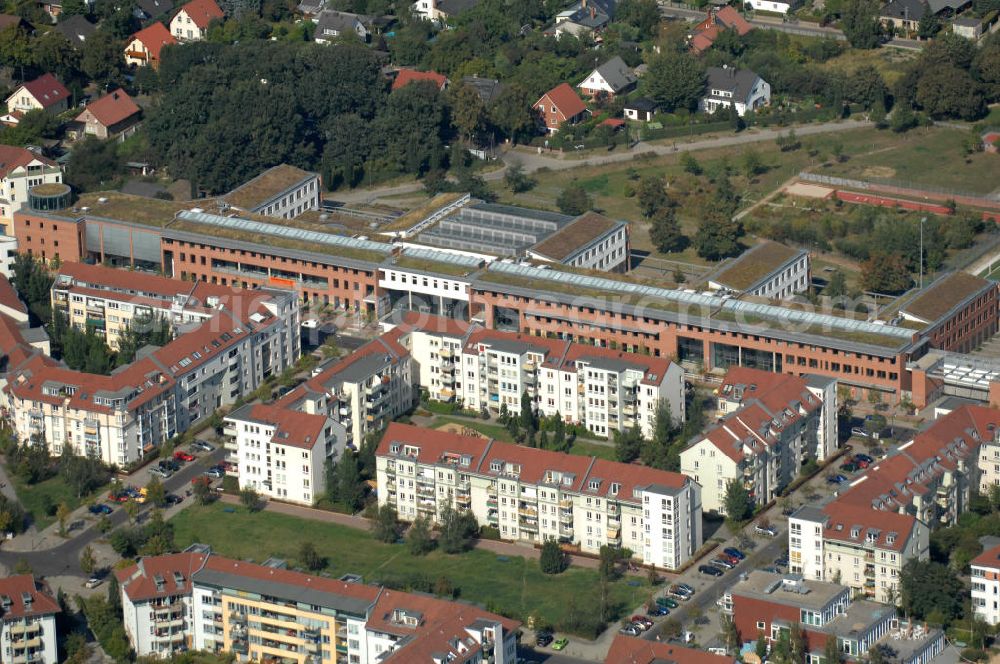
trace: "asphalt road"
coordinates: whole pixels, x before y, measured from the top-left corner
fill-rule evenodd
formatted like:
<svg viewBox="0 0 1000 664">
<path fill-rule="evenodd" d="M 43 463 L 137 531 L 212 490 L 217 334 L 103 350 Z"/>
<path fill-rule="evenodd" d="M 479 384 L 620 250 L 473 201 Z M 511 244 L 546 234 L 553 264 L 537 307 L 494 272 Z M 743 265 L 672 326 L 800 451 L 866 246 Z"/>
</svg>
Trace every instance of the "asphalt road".
<svg viewBox="0 0 1000 664">
<path fill-rule="evenodd" d="M 12 570 L 19 560 L 25 560 L 31 567 L 34 573 L 41 576 L 83 576 L 78 563 L 80 554 L 85 547 L 105 535 L 96 527 L 97 521 L 89 522 L 87 528 L 56 547 L 37 551 L 0 551 L 0 564 Z M 219 447 L 211 453 L 201 456 L 186 465 L 163 482 L 167 492 L 181 495 L 190 481 L 201 474 L 209 465 L 220 461 L 225 457 L 226 449 Z M 114 529 L 119 528 L 129 520 L 126 510 L 117 506 L 113 513 L 108 517 Z M 137 518 L 141 521 L 151 510 L 151 506 L 143 506 Z"/>
<path fill-rule="evenodd" d="M 770 565 L 781 554 L 787 552 L 787 522 L 779 522 L 772 520 L 770 524 L 779 530 L 777 536 L 767 539 L 763 545 L 747 553 L 746 559 L 720 577 L 710 577 L 697 571 L 697 564 L 693 565 L 687 572 L 669 583 L 684 582 L 694 587 L 697 593 L 688 602 L 681 602 L 677 609 L 673 609 L 667 618 L 659 620 L 652 628 L 641 635 L 643 639 L 656 640 L 661 634 L 665 625 L 669 620 L 686 625 L 695 609 L 700 609 L 702 613 L 724 594 L 726 590 L 738 581 L 740 573 Z M 721 552 L 721 548 L 698 562 L 703 564 L 716 556 L 716 552 Z"/>
</svg>

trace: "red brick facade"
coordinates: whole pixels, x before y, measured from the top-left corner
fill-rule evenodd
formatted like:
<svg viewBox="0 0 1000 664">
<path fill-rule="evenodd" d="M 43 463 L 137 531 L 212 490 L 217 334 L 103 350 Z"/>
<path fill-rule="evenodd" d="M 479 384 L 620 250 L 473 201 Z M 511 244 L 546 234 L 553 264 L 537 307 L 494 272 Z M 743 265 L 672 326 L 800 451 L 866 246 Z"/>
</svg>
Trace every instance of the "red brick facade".
<svg viewBox="0 0 1000 664">
<path fill-rule="evenodd" d="M 14 234 L 17 239 L 19 251 L 50 261 L 58 255 L 61 260 L 78 261 L 85 255 L 85 241 L 84 234 L 85 224 L 77 220 L 63 219 L 34 215 L 30 213 L 17 213 L 14 222 Z"/>
</svg>

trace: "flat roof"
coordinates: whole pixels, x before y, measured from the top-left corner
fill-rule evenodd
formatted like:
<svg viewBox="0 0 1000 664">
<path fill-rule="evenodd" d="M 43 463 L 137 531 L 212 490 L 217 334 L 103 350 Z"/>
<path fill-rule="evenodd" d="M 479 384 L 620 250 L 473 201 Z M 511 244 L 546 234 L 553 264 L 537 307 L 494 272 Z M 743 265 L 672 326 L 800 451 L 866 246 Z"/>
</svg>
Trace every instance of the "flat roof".
<svg viewBox="0 0 1000 664">
<path fill-rule="evenodd" d="M 850 592 L 847 587 L 832 583 L 805 579 L 799 575 L 777 574 L 760 570 L 752 570 L 746 574 L 746 578 L 734 585 L 731 591 L 732 594 L 765 601 L 816 610 L 821 610 L 826 607 L 839 596 Z"/>
<path fill-rule="evenodd" d="M 611 231 L 625 225 L 625 222 L 617 221 L 595 212 L 589 211 L 563 226 L 557 231 L 529 249 L 530 251 L 547 257 L 557 261 L 564 261 L 590 246 L 593 242 L 601 238 Z"/>
<path fill-rule="evenodd" d="M 290 189 L 318 175 L 287 164 L 280 164 L 264 171 L 247 182 L 239 186 L 220 198 L 230 205 L 249 211 L 254 211 Z"/>
<path fill-rule="evenodd" d="M 446 192 L 438 194 L 422 205 L 405 213 L 389 223 L 379 227 L 377 232 L 384 232 L 407 231 L 426 219 L 438 210 L 456 203 L 466 194 L 455 192 Z"/>
<path fill-rule="evenodd" d="M 776 242 L 767 240 L 752 247 L 736 258 L 723 264 L 718 270 L 708 277 L 708 281 L 720 284 L 735 291 L 748 291 L 769 278 L 788 263 L 807 252 Z"/>
</svg>

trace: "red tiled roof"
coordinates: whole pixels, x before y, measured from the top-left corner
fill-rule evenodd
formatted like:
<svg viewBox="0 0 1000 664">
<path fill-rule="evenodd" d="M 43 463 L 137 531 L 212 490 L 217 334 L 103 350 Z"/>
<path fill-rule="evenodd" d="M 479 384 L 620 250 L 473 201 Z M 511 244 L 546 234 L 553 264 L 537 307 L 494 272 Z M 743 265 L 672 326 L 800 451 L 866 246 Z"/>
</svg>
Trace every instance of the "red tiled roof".
<svg viewBox="0 0 1000 664">
<path fill-rule="evenodd" d="M 140 109 L 125 91 L 118 89 L 106 95 L 91 103 L 86 107 L 85 111 L 76 117 L 76 121 L 82 121 L 88 110 L 103 127 L 111 127 L 139 113 Z"/>
<path fill-rule="evenodd" d="M 224 14 L 221 8 L 212 0 L 193 0 L 181 8 L 180 12 L 186 13 L 191 19 L 193 23 L 201 29 L 205 30 L 213 19 L 223 18 Z"/>
<path fill-rule="evenodd" d="M 277 445 L 293 446 L 305 449 L 312 449 L 321 437 L 327 422 L 327 417 L 320 415 L 301 412 L 268 404 L 257 404 L 252 406 L 248 415 L 253 420 L 265 422 L 276 427 L 271 442 Z"/>
<path fill-rule="evenodd" d="M 656 642 L 640 638 L 621 635 L 616 635 L 605 660 L 605 664 L 652 664 L 662 662 L 676 662 L 680 664 L 732 664 L 736 661 L 732 657 L 717 655 L 704 651 L 668 643 Z"/>
<path fill-rule="evenodd" d="M 7 177 L 8 174 L 17 168 L 26 166 L 33 161 L 37 161 L 49 166 L 54 166 L 55 162 L 47 158 L 30 151 L 25 148 L 6 145 L 0 145 L 0 178 Z"/>
<path fill-rule="evenodd" d="M 0 305 L 16 311 L 23 314 L 27 314 L 27 306 L 20 300 L 16 291 L 8 279 L 4 277 L 0 277 Z"/>
<path fill-rule="evenodd" d="M 157 21 L 137 32 L 133 35 L 130 41 L 139 40 L 149 52 L 152 59 L 159 60 L 161 55 L 162 48 L 167 45 L 177 44 L 177 40 L 170 34 L 168 29 L 161 23 Z"/>
<path fill-rule="evenodd" d="M 448 317 L 429 315 L 414 311 L 406 311 L 403 316 L 400 327 L 406 331 L 417 329 L 427 332 L 440 334 L 459 338 L 463 337 L 476 327 L 476 323 L 471 323 Z"/>
<path fill-rule="evenodd" d="M 427 464 L 457 462 L 462 455 L 468 455 L 472 458 L 468 468 L 472 470 L 477 469 L 490 445 L 489 439 L 444 431 L 424 428 L 393 422 L 387 427 L 375 453 L 380 456 L 390 456 L 390 444 L 397 443 L 409 444 L 419 448 L 419 454 L 414 458 L 419 462 Z"/>
<path fill-rule="evenodd" d="M 203 566 L 208 558 L 206 554 L 186 552 L 141 558 L 137 563 L 125 568 L 116 570 L 115 575 L 128 598 L 134 602 L 143 602 L 156 598 L 190 594 L 192 574 Z M 157 588 L 157 576 L 162 580 L 162 589 Z M 180 574 L 179 580 L 174 573 Z"/>
<path fill-rule="evenodd" d="M 733 28 L 741 36 L 743 36 L 752 30 L 753 26 L 742 17 L 736 9 L 731 6 L 727 5 L 716 11 L 716 21 L 727 28 Z"/>
<path fill-rule="evenodd" d="M 868 507 L 849 504 L 839 499 L 826 506 L 823 511 L 829 518 L 824 529 L 824 539 L 858 544 L 865 543 L 870 529 L 878 531 L 878 535 L 874 542 L 874 546 L 880 549 L 903 551 L 917 522 L 914 516 L 885 511 L 877 511 Z M 888 540 L 890 534 L 895 534 L 895 539 L 891 545 Z M 857 528 L 857 536 L 852 535 L 853 528 Z"/>
<path fill-rule="evenodd" d="M 0 619 L 5 620 L 58 613 L 62 610 L 53 597 L 47 591 L 42 590 L 31 574 L 9 576 L 0 580 L 0 595 L 9 597 L 11 602 L 10 606 L 0 610 Z M 23 597 L 26 592 L 31 598 L 30 604 L 26 606 Z"/>
<path fill-rule="evenodd" d="M 168 299 L 180 294 L 189 294 L 196 286 L 191 283 L 159 275 L 76 262 L 65 262 L 60 267 L 57 277 L 58 288 L 58 276 L 64 275 L 79 283 L 99 286 L 101 290 L 111 290 L 125 294 L 134 294 L 141 293 L 158 295 Z"/>
<path fill-rule="evenodd" d="M 392 90 L 397 90 L 411 83 L 418 81 L 430 81 L 436 84 L 439 89 L 443 89 L 449 80 L 444 75 L 430 71 L 426 72 L 403 68 L 398 71 L 391 87 Z"/>
<path fill-rule="evenodd" d="M 547 97 L 566 118 L 571 118 L 585 111 L 587 107 L 583 101 L 569 84 L 564 82 L 550 90 L 535 104 L 536 107 L 543 98 Z"/>
<path fill-rule="evenodd" d="M 385 589 L 381 594 L 366 624 L 366 629 L 412 638 L 404 646 L 383 661 L 396 663 L 428 662 L 442 655 L 453 664 L 460 664 L 477 658 L 478 647 L 470 647 L 467 642 L 469 630 L 481 627 L 474 624 L 478 621 L 499 623 L 507 634 L 511 634 L 520 627 L 521 623 L 467 604 L 462 604 L 436 598 Z M 419 615 L 419 624 L 413 628 L 392 620 L 395 611 L 404 611 L 414 616 Z"/>
<path fill-rule="evenodd" d="M 22 84 L 22 87 L 28 91 L 43 108 L 49 108 L 69 98 L 70 94 L 69 90 L 61 83 L 57 80 L 53 74 L 47 73 L 32 81 Z"/>
<path fill-rule="evenodd" d="M 823 406 L 821 401 L 808 390 L 806 382 L 803 378 L 789 374 L 784 374 L 743 367 L 731 367 L 719 389 L 720 398 L 732 401 L 746 402 L 752 400 L 759 401 L 768 409 L 776 413 L 796 405 L 807 412 L 811 412 Z M 735 394 L 738 388 L 742 388 L 742 399 L 736 399 Z"/>
<path fill-rule="evenodd" d="M 970 562 L 970 565 L 994 569 L 1000 569 L 1000 545 L 999 545 L 984 551 Z"/>
<path fill-rule="evenodd" d="M 379 596 L 380 587 L 358 583 L 352 583 L 330 578 L 320 577 L 285 569 L 281 569 L 215 555 L 210 555 L 203 566 L 199 568 L 258 580 L 263 580 L 287 585 L 305 587 L 320 591 L 372 602 Z"/>
</svg>

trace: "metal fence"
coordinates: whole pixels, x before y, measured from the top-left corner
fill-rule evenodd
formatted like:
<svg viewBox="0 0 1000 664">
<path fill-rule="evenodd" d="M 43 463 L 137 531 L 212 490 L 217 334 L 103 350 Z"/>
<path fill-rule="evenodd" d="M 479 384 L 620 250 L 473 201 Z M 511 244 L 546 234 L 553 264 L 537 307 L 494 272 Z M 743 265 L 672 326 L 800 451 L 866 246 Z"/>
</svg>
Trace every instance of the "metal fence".
<svg viewBox="0 0 1000 664">
<path fill-rule="evenodd" d="M 996 207 L 1000 201 L 981 194 L 920 183 L 900 180 L 886 179 L 858 180 L 807 172 L 799 172 L 799 178 L 806 181 L 832 186 L 869 191 L 875 190 L 885 193 L 892 193 L 919 198 L 931 194 L 963 199 L 970 204 L 988 207 Z"/>
</svg>

